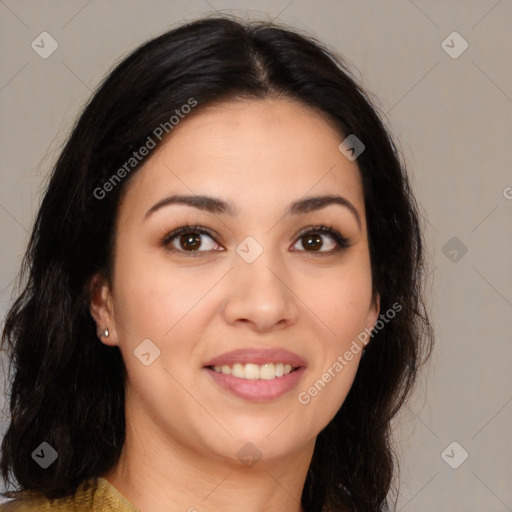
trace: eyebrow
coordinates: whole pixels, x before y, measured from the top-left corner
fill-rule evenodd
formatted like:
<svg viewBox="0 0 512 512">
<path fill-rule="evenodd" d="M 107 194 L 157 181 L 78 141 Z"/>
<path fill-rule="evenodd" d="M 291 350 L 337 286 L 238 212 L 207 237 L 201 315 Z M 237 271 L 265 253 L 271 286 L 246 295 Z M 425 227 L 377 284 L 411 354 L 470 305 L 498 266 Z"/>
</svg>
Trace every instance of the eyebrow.
<svg viewBox="0 0 512 512">
<path fill-rule="evenodd" d="M 145 215 L 145 219 L 149 217 L 154 212 L 166 206 L 177 204 L 190 206 L 208 212 L 226 214 L 232 216 L 236 216 L 239 212 L 234 203 L 210 196 L 200 195 L 172 195 L 159 201 L 148 210 Z M 347 208 L 353 214 L 357 221 L 359 228 L 361 228 L 361 220 L 358 211 L 348 199 L 338 195 L 323 195 L 319 196 L 310 196 L 296 201 L 290 204 L 284 216 L 295 215 L 301 215 L 322 209 L 328 206 L 336 204 Z"/>
</svg>

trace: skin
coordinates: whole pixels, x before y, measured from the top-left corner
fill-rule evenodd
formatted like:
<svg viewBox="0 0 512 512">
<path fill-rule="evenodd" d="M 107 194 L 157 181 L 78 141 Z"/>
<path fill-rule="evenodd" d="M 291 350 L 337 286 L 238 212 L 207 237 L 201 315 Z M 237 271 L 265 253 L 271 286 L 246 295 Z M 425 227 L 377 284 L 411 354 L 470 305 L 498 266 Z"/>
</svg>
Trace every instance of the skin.
<svg viewBox="0 0 512 512">
<path fill-rule="evenodd" d="M 90 309 L 100 331 L 108 327 L 110 335 L 100 339 L 106 345 L 119 346 L 127 368 L 126 397 L 127 435 L 120 462 L 104 477 L 143 512 L 239 510 L 240 503 L 247 512 L 278 511 L 301 511 L 301 495 L 316 438 L 342 404 L 353 382 L 361 355 L 357 354 L 306 406 L 298 401 L 298 393 L 307 390 L 349 347 L 360 332 L 375 325 L 379 311 L 378 299 L 372 302 L 372 283 L 362 185 L 356 160 L 351 162 L 337 149 L 343 137 L 323 115 L 290 99 L 240 100 L 210 106 L 185 118 L 131 179 L 118 212 L 112 282 L 95 279 Z M 232 395 L 218 386 L 203 367 L 209 359 L 237 348 L 286 348 L 307 360 L 307 367 L 296 389 L 273 400 L 255 403 Z M 187 205 L 167 205 L 144 217 L 151 207 L 171 194 L 204 194 L 232 201 L 239 211 L 237 216 L 206 212 Z M 301 215 L 284 217 L 288 204 L 305 196 L 339 194 L 351 202 L 360 217 L 361 227 L 348 207 L 333 205 Z M 160 240 L 175 228 L 194 223 L 211 229 L 215 236 L 201 235 L 199 258 L 191 255 L 190 246 L 175 238 L 168 251 Z M 324 256 L 338 244 L 329 234 L 322 234 L 317 252 L 307 247 L 308 237 L 297 237 L 303 229 L 320 224 L 330 225 L 350 240 L 350 247 Z M 234 250 L 249 235 L 261 245 L 263 253 L 249 265 Z M 144 339 L 149 339 L 160 349 L 160 356 L 146 367 L 133 353 Z M 249 468 L 236 455 L 248 441 L 261 452 L 262 458 Z"/>
</svg>

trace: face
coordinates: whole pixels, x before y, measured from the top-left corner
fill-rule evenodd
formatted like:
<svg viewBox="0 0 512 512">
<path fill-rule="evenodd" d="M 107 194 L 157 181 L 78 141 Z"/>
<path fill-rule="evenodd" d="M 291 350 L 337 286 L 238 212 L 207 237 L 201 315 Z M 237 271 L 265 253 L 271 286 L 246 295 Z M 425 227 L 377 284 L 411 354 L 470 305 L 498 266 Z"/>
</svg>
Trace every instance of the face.
<svg viewBox="0 0 512 512">
<path fill-rule="evenodd" d="M 355 376 L 361 354 L 353 350 L 350 362 L 344 355 L 363 330 L 374 327 L 379 305 L 372 302 L 372 283 L 362 185 L 356 160 L 350 161 L 337 149 L 343 137 L 322 115 L 289 99 L 233 101 L 206 108 L 183 121 L 129 182 L 118 212 L 113 277 L 92 300 L 91 309 L 100 329 L 109 328 L 110 336 L 101 341 L 120 348 L 127 370 L 127 412 L 160 437 L 210 457 L 241 460 L 239 450 L 250 441 L 266 459 L 278 459 L 312 444 L 343 403 Z M 336 197 L 332 202 L 309 199 L 324 196 Z"/>
</svg>

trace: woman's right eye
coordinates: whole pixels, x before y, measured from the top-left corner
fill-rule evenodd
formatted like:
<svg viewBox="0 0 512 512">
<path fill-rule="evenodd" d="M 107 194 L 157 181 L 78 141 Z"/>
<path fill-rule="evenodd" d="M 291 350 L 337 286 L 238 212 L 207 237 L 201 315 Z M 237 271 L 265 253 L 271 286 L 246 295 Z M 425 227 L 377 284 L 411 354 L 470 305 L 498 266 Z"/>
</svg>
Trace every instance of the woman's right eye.
<svg viewBox="0 0 512 512">
<path fill-rule="evenodd" d="M 200 226 L 182 226 L 167 234 L 162 241 L 162 245 L 172 252 L 192 253 L 205 252 L 216 250 L 216 246 L 219 247 L 214 240 L 212 234 L 204 228 Z M 201 237 L 207 237 L 212 241 L 207 245 L 206 249 L 200 249 L 204 243 Z"/>
</svg>

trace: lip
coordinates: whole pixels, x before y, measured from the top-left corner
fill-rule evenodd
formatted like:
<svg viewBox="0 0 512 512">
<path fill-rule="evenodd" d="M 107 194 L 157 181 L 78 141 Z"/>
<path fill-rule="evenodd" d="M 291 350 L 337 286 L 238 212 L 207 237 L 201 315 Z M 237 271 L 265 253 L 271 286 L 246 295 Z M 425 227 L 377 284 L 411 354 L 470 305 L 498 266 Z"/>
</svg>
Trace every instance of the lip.
<svg viewBox="0 0 512 512">
<path fill-rule="evenodd" d="M 303 366 L 287 374 L 270 380 L 258 379 L 244 379 L 221 373 L 218 373 L 209 368 L 203 368 L 221 388 L 240 398 L 250 401 L 261 402 L 268 402 L 276 399 L 290 391 L 296 387 L 305 370 Z"/>
<path fill-rule="evenodd" d="M 267 402 L 274 400 L 294 389 L 298 384 L 307 366 L 306 361 L 301 357 L 285 349 L 239 349 L 218 356 L 208 362 L 203 368 L 222 389 L 238 397 L 248 401 Z M 291 373 L 270 380 L 260 379 L 244 379 L 221 373 L 216 372 L 210 367 L 226 365 L 231 366 L 237 363 L 244 364 L 251 363 L 261 365 L 268 363 L 278 363 L 289 364 L 295 368 Z"/>
<path fill-rule="evenodd" d="M 306 367 L 307 363 L 302 357 L 285 349 L 276 348 L 270 349 L 249 348 L 247 349 L 239 349 L 228 352 L 218 356 L 210 360 L 204 365 L 205 367 L 226 365 L 231 366 L 237 363 L 244 364 L 254 364 L 263 365 L 269 363 L 278 363 L 289 364 L 296 368 Z"/>
</svg>

